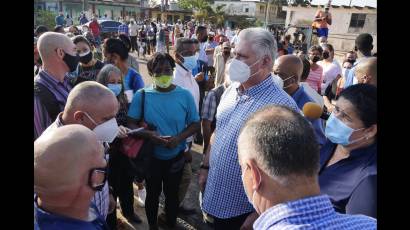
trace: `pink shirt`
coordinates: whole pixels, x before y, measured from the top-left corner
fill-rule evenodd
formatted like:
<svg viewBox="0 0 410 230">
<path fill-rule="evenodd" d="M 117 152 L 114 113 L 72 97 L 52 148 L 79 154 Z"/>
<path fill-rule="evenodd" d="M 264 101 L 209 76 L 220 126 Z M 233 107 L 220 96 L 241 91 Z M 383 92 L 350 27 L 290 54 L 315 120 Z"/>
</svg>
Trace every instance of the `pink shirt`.
<svg viewBox="0 0 410 230">
<path fill-rule="evenodd" d="M 322 79 L 323 68 L 321 66 L 317 66 L 319 67 L 314 70 L 310 69 L 310 72 L 306 80 L 306 81 L 309 85 L 311 87 L 315 90 L 320 93 L 320 91 Z"/>
</svg>

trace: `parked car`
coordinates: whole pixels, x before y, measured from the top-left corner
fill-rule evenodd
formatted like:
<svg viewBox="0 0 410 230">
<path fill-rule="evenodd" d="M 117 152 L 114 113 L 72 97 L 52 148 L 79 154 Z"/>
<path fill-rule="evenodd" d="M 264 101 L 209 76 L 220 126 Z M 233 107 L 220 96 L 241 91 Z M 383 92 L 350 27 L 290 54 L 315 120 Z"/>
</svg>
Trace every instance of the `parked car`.
<svg viewBox="0 0 410 230">
<path fill-rule="evenodd" d="M 114 37 L 116 36 L 118 32 L 118 28 L 121 24 L 120 22 L 112 20 L 98 20 L 99 25 L 100 23 L 101 28 L 100 35 L 102 40 L 104 40 L 106 38 Z M 91 21 L 83 25 L 87 25 L 88 26 L 88 28 Z"/>
</svg>

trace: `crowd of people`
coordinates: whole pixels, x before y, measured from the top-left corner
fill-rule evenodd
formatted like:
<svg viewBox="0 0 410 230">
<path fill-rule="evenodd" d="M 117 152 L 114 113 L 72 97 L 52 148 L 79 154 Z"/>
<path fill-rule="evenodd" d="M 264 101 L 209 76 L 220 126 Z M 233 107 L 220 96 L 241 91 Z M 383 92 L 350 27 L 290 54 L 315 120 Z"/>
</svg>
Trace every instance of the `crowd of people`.
<svg viewBox="0 0 410 230">
<path fill-rule="evenodd" d="M 93 18 L 94 25 L 89 25 L 89 31 L 49 31 L 44 25 L 36 28 L 34 42 L 34 215 L 35 229 L 118 229 L 116 206 L 128 221 L 138 224 L 143 220 L 134 212 L 134 194 L 139 206 L 144 207 L 150 229 L 158 229 L 160 225 L 175 228 L 178 213 L 193 214 L 193 210 L 183 205 L 192 177 L 192 147 L 194 143 L 203 145 L 203 159 L 199 170 L 200 203 L 205 222 L 216 229 L 376 229 L 377 205 L 377 57 L 372 56 L 373 40 L 371 34 L 360 34 L 355 41 L 355 49 L 346 54 L 342 63 L 336 61 L 334 47 L 326 41 L 309 48 L 307 53 L 288 49 L 292 46 L 288 36 L 278 43 L 272 33 L 262 28 L 230 29 L 219 29 L 189 21 L 185 23 L 178 21 L 169 32 L 167 24 L 145 21 L 142 26 L 134 20 L 122 23 L 116 36 L 101 39 L 97 17 Z M 139 63 L 129 52 L 148 54 L 147 69 L 153 84 L 146 85 L 139 70 Z M 321 111 L 319 116 L 313 118 L 302 112 L 309 103 L 317 104 Z M 166 196 L 164 213 L 158 213 L 161 191 Z M 73 26 L 61 14 L 56 22 L 58 26 Z"/>
</svg>

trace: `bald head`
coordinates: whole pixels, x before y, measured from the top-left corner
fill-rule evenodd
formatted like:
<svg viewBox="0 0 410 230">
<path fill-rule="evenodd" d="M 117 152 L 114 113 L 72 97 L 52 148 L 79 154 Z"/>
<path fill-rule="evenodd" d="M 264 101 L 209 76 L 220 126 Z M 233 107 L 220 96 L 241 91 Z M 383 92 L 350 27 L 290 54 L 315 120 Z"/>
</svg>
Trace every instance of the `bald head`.
<svg viewBox="0 0 410 230">
<path fill-rule="evenodd" d="M 82 186 L 87 186 L 88 173 L 91 168 L 100 167 L 105 167 L 105 162 L 103 158 L 103 146 L 98 142 L 95 133 L 89 129 L 81 125 L 68 125 L 51 130 L 38 138 L 34 143 L 34 190 L 41 198 L 54 203 L 59 202 L 58 198 L 63 195 L 69 200 L 71 194 L 74 198 L 77 190 Z"/>
<path fill-rule="evenodd" d="M 65 52 L 71 55 L 75 56 L 75 46 L 74 44 L 69 37 L 63 34 L 54 32 L 47 32 L 42 34 L 39 38 L 37 42 L 37 47 L 39 51 L 40 56 L 43 62 L 47 63 L 49 60 L 57 57 L 57 53 L 56 51 L 57 49 L 61 49 Z"/>
<path fill-rule="evenodd" d="M 106 104 L 119 104 L 113 92 L 103 85 L 99 83 L 92 81 L 86 81 L 79 84 L 72 89 L 68 96 L 66 105 L 64 111 L 65 113 L 69 113 L 76 110 L 82 110 L 88 111 L 93 109 L 103 107 L 108 105 Z"/>
<path fill-rule="evenodd" d="M 296 76 L 297 78 L 298 83 L 299 81 L 303 71 L 303 64 L 299 57 L 294 55 L 288 54 L 290 55 L 284 55 L 278 58 L 275 64 L 274 70 L 278 70 L 279 72 L 284 74 L 280 77 L 284 80 L 288 77 L 292 76 Z"/>
<path fill-rule="evenodd" d="M 377 57 L 372 57 L 362 60 L 364 61 L 359 62 L 355 68 L 355 76 L 357 79 L 359 83 L 364 83 L 371 84 L 375 86 L 377 86 Z"/>
</svg>

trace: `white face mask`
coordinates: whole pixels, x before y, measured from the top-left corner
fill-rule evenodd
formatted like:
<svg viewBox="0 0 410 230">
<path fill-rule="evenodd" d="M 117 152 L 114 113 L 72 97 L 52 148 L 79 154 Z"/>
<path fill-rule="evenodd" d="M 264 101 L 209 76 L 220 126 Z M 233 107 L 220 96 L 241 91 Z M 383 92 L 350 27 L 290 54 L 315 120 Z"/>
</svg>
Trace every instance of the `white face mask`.
<svg viewBox="0 0 410 230">
<path fill-rule="evenodd" d="M 103 123 L 98 125 L 88 114 L 89 113 L 84 112 L 87 116 L 96 126 L 93 130 L 96 135 L 98 140 L 105 142 L 111 143 L 115 138 L 117 135 L 119 131 L 119 128 L 115 117 Z"/>
<path fill-rule="evenodd" d="M 284 84 L 284 82 L 278 75 L 274 74 L 272 74 L 272 76 L 273 80 L 278 87 L 282 89 Z"/>
<path fill-rule="evenodd" d="M 256 190 L 254 189 L 252 194 L 252 198 L 249 198 L 246 193 L 246 190 L 245 193 L 248 199 L 248 202 L 252 204 L 253 208 L 258 212 L 256 213 L 260 213 L 257 208 L 253 201 L 256 194 Z M 244 177 L 244 174 L 242 172 L 241 176 L 242 182 L 245 189 Z"/>
<path fill-rule="evenodd" d="M 259 72 L 260 70 L 251 75 L 251 71 L 250 67 L 251 67 L 263 59 L 261 59 L 249 66 L 245 63 L 241 61 L 236 59 L 232 59 L 232 60 L 228 65 L 227 67 L 230 78 L 231 81 L 235 81 L 238 82 L 243 83 L 250 79 L 253 76 Z"/>
</svg>

